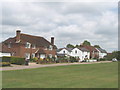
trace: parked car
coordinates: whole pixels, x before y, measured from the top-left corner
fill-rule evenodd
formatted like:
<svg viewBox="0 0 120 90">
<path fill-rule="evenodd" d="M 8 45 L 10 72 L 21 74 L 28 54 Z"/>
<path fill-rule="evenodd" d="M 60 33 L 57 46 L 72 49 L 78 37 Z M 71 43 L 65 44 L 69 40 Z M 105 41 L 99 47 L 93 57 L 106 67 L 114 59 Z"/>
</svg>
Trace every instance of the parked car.
<svg viewBox="0 0 120 90">
<path fill-rule="evenodd" d="M 113 58 L 112 61 L 114 62 L 119 61 L 115 58 Z"/>
</svg>

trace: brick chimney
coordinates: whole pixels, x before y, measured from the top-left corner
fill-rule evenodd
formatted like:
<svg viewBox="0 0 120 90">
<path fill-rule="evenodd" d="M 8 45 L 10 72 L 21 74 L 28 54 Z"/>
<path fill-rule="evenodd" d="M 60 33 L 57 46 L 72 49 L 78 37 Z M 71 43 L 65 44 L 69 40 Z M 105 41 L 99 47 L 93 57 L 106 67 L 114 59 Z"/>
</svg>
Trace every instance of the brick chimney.
<svg viewBox="0 0 120 90">
<path fill-rule="evenodd" d="M 20 29 L 17 29 L 16 34 L 16 43 L 19 43 L 20 41 L 20 31 L 21 33 Z"/>
<path fill-rule="evenodd" d="M 54 37 L 51 37 L 51 42 L 54 46 Z"/>
</svg>

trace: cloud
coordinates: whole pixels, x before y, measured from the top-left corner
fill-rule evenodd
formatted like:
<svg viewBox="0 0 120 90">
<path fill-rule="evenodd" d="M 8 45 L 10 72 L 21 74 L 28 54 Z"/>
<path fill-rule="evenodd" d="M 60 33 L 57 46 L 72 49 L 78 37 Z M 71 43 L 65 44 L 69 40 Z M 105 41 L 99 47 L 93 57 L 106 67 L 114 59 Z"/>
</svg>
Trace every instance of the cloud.
<svg viewBox="0 0 120 90">
<path fill-rule="evenodd" d="M 8 2 L 4 2 L 2 5 L 2 30 L 3 40 L 7 39 L 7 38 L 15 36 L 15 28 L 20 27 L 23 33 L 25 33 L 44 37 L 48 40 L 50 40 L 50 37 L 53 36 L 55 37 L 55 42 L 58 47 L 63 47 L 67 44 L 70 43 L 76 45 L 74 44 L 79 44 L 85 40 L 89 40 L 92 44 L 98 44 L 109 51 L 116 50 L 117 48 L 117 38 L 118 40 L 117 33 L 118 33 L 117 29 L 118 25 L 117 19 L 117 3 L 109 2 L 110 3 L 100 2 L 102 3 L 96 2 L 79 2 L 81 3 L 75 2 L 72 3 L 68 2 L 45 2 L 47 3 L 41 2 L 13 2 L 15 3 Z"/>
</svg>

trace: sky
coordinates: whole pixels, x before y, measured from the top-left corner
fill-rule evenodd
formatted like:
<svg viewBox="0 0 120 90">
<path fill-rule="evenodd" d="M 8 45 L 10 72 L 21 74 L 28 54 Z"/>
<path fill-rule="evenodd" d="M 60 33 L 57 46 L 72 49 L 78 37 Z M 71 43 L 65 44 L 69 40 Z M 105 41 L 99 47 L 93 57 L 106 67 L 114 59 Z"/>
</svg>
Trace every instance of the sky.
<svg viewBox="0 0 120 90">
<path fill-rule="evenodd" d="M 12 1 L 10 2 L 7 1 L 2 3 L 0 11 L 2 12 L 0 16 L 0 20 L 2 21 L 2 25 L 0 25 L 1 30 L 0 35 L 1 33 L 0 42 L 10 37 L 14 37 L 16 33 L 16 29 L 19 27 L 20 28 L 22 33 L 24 33 L 32 35 L 41 36 L 45 38 L 50 41 L 51 37 L 54 36 L 55 38 L 55 43 L 58 48 L 64 47 L 69 43 L 74 45 L 78 44 L 79 46 L 84 40 L 88 40 L 93 45 L 99 45 L 104 49 L 105 49 L 109 52 L 111 52 L 118 49 L 118 3 L 117 1 L 111 2 L 110 1 L 96 2 L 91 1 L 91 2 L 64 2 L 66 1 L 60 2 L 41 2 L 37 1 L 25 2 L 18 1 L 20 2 L 14 2 Z"/>
</svg>

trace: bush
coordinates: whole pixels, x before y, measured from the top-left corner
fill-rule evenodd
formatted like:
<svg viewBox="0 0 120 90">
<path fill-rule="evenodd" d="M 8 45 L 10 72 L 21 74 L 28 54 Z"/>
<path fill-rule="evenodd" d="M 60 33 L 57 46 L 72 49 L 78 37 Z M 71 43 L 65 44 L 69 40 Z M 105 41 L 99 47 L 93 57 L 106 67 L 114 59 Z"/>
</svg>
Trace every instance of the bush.
<svg viewBox="0 0 120 90">
<path fill-rule="evenodd" d="M 15 57 L 11 57 L 10 62 L 12 63 L 10 64 L 15 64 L 20 65 L 25 64 L 25 58 Z"/>
<path fill-rule="evenodd" d="M 0 59 L 1 64 L 0 62 L 1 66 L 10 66 L 10 57 L 9 57 L 3 56 L 5 57 L 0 58 Z"/>
<path fill-rule="evenodd" d="M 36 57 L 29 59 L 30 62 L 37 62 L 38 58 Z"/>
<path fill-rule="evenodd" d="M 106 61 L 106 59 L 104 58 L 100 58 L 99 61 Z"/>
</svg>

